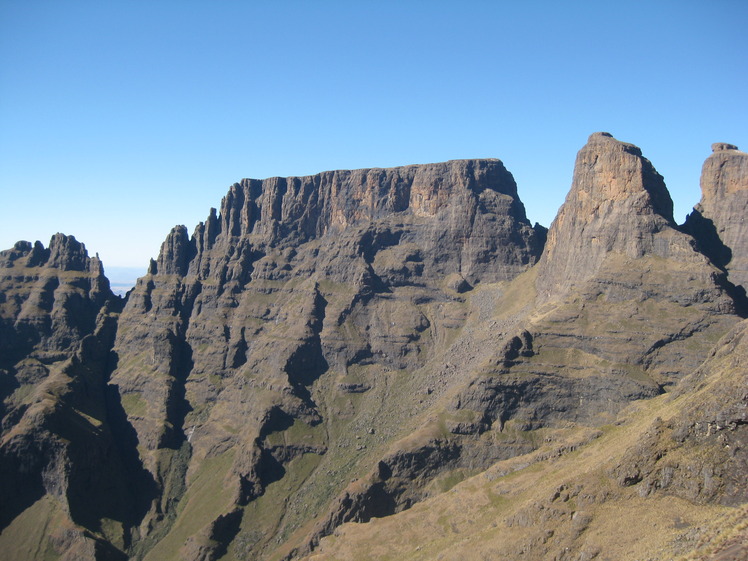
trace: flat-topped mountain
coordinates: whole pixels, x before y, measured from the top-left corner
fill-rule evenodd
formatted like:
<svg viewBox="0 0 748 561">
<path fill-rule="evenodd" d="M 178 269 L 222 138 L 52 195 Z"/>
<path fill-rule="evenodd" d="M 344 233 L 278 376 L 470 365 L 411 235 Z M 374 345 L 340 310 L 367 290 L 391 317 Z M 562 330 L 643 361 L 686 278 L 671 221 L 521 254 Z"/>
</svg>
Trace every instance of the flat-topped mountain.
<svg viewBox="0 0 748 561">
<path fill-rule="evenodd" d="M 499 160 L 463 160 L 395 168 L 324 172 L 315 176 L 240 181 L 192 232 L 178 225 L 168 235 L 156 260 L 123 300 L 111 294 L 101 263 L 71 236 L 55 235 L 48 248 L 23 242 L 0 254 L 0 385 L 3 400 L 0 448 L 0 547 L 15 559 L 359 559 L 516 556 L 521 549 L 528 559 L 605 558 L 588 528 L 599 530 L 619 560 L 697 546 L 670 533 L 631 549 L 633 535 L 605 535 L 614 503 L 631 519 L 650 508 L 710 535 L 714 515 L 737 537 L 743 531 L 733 515 L 748 495 L 740 474 L 746 463 L 744 399 L 738 390 L 745 381 L 742 341 L 746 301 L 741 272 L 742 219 L 736 199 L 746 185 L 745 154 L 721 144 L 704 165 L 702 200 L 683 228 L 676 225 L 664 180 L 637 147 L 596 132 L 578 154 L 570 193 L 549 230 L 528 221 L 513 178 Z M 538 472 L 559 492 L 546 498 Z M 472 507 L 477 504 L 495 523 L 485 525 Z M 669 505 L 670 495 L 692 506 Z"/>
<path fill-rule="evenodd" d="M 359 231 L 361 250 L 370 259 L 378 249 L 365 246 L 373 243 L 383 247 L 416 243 L 427 274 L 460 274 L 470 281 L 485 277 L 492 280 L 507 280 L 536 261 L 542 251 L 545 229 L 538 226 L 536 231 L 529 224 L 513 178 L 499 160 L 460 160 L 443 163 L 383 169 L 326 172 L 314 176 L 249 180 L 233 185 L 222 202 L 219 215 L 212 209 L 207 221 L 198 225 L 190 240 L 185 228 L 176 228 L 166 241 L 153 272 L 188 275 L 199 277 L 228 275 L 229 282 L 242 272 L 248 274 L 253 259 L 268 249 L 296 248 L 314 240 L 331 239 L 352 229 L 369 228 L 368 236 Z"/>
</svg>

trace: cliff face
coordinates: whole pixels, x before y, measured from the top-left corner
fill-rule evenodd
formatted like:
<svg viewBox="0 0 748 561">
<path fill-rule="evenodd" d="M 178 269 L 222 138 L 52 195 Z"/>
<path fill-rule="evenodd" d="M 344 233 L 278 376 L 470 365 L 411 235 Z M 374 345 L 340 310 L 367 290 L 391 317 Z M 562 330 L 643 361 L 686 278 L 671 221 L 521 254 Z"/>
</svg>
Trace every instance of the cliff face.
<svg viewBox="0 0 748 561">
<path fill-rule="evenodd" d="M 100 265 L 72 238 L 54 237 L 49 249 L 23 242 L 0 254 L 3 276 L 0 306 L 3 392 L 2 493 L 0 548 L 12 547 L 20 560 L 59 555 L 70 558 L 195 559 L 295 559 L 314 550 L 342 524 L 398 515 L 425 501 L 442 500 L 457 481 L 482 473 L 501 479 L 508 461 L 564 456 L 591 439 L 633 401 L 660 396 L 666 388 L 694 388 L 681 380 L 697 370 L 716 342 L 740 322 L 745 303 L 731 269 L 743 241 L 728 236 L 739 216 L 725 212 L 721 195 L 700 208 L 722 218 L 719 242 L 731 250 L 732 261 L 722 263 L 709 248 L 709 232 L 673 224 L 671 200 L 662 178 L 637 147 L 596 132 L 578 155 L 570 194 L 549 231 L 528 222 L 512 176 L 498 160 L 467 160 L 400 168 L 326 172 L 311 177 L 244 180 L 234 186 L 191 236 L 183 225 L 170 231 L 157 257 L 124 302 L 112 296 Z M 643 454 L 633 450 L 616 464 L 621 481 L 640 464 Z M 699 497 L 706 501 L 741 500 L 742 486 Z M 537 519 L 533 509 L 516 513 L 514 521 Z M 33 521 L 42 519 L 51 530 L 29 532 Z M 661 482 L 657 469 L 640 478 Z"/>
<path fill-rule="evenodd" d="M 547 299 L 566 291 L 596 274 L 607 257 L 614 252 L 635 260 L 646 255 L 689 260 L 700 259 L 694 254 L 691 240 L 676 233 L 673 219 L 672 202 L 662 177 L 636 146 L 616 140 L 608 133 L 593 133 L 577 156 L 571 189 L 548 233 L 548 243 L 539 267 L 538 290 L 541 299 Z"/>
<path fill-rule="evenodd" d="M 89 258 L 84 246 L 72 237 L 56 234 L 47 248 L 20 241 L 13 249 L 0 253 L 0 379 L 2 383 L 2 438 L 0 442 L 0 525 L 11 538 L 2 545 L 8 556 L 23 559 L 34 555 L 30 552 L 73 559 L 118 555 L 115 546 L 94 533 L 102 518 L 130 519 L 134 514 L 130 510 L 135 501 L 127 488 L 132 479 L 123 466 L 108 423 L 117 410 L 107 400 L 106 383 L 110 352 L 116 332 L 116 314 L 122 303 L 112 295 L 99 258 Z M 33 529 L 50 526 L 46 533 Z"/>
<path fill-rule="evenodd" d="M 185 556 L 202 556 L 214 522 L 263 496 L 270 484 L 294 463 L 332 464 L 329 470 L 353 470 L 369 444 L 342 454 L 329 454 L 330 448 L 348 447 L 347 425 L 374 426 L 373 412 L 387 401 L 393 377 L 423 378 L 415 375 L 465 319 L 463 292 L 473 284 L 510 279 L 531 266 L 541 253 L 544 229 L 529 226 L 512 177 L 498 160 L 476 160 L 381 170 L 324 173 L 314 177 L 243 181 L 230 189 L 217 216 L 214 210 L 190 239 L 182 226 L 172 230 L 146 277 L 140 279 L 121 316 L 115 349 L 118 364 L 111 378 L 137 434 L 145 467 L 155 478 L 164 480 L 150 515 L 155 529 L 140 529 L 149 535 L 159 531 L 158 519 L 173 512 L 173 495 L 166 480 L 189 486 L 210 461 L 223 464 L 224 492 L 198 540 L 187 543 Z M 257 555 L 268 547 L 267 536 L 252 536 L 252 519 L 234 530 L 244 535 L 245 554 Z M 319 502 L 326 500 L 318 481 L 303 491 Z M 285 435 L 291 429 L 305 436 L 298 441 Z M 178 521 L 164 543 L 178 531 Z M 396 430 L 397 420 L 393 417 L 389 431 Z M 382 437 L 366 439 L 380 445 Z"/>
<path fill-rule="evenodd" d="M 694 207 L 694 211 L 687 219 L 685 228 L 701 241 L 702 250 L 712 259 L 714 263 L 728 272 L 730 281 L 744 288 L 748 287 L 748 223 L 745 218 L 748 211 L 748 154 L 740 151 L 734 145 L 723 143 L 716 143 L 712 145 L 713 154 L 704 162 L 701 179 L 702 198 L 699 204 Z"/>
<path fill-rule="evenodd" d="M 229 282 L 246 280 L 251 273 L 251 263 L 268 249 L 298 248 L 305 243 L 326 237 L 330 239 L 348 230 L 368 224 L 368 237 L 361 230 L 358 250 L 366 260 L 371 260 L 378 249 L 370 247 L 374 242 L 383 249 L 392 245 L 416 243 L 422 255 L 411 257 L 427 275 L 458 273 L 471 282 L 509 279 L 534 262 L 542 249 L 544 229 L 534 230 L 529 226 L 512 177 L 499 160 L 464 160 L 400 168 L 326 172 L 315 176 L 246 180 L 232 186 L 222 203 L 219 216 L 213 210 L 207 221 L 197 227 L 191 241 L 181 228 L 171 234 L 159 257 L 157 271 L 163 274 L 180 274 Z M 339 271 L 339 280 L 344 280 L 345 271 Z"/>
<path fill-rule="evenodd" d="M 0 265 L 2 269 L 2 300 L 0 304 L 0 355 L 4 367 L 8 367 L 21 357 L 27 356 L 31 351 L 48 354 L 53 359 L 69 356 L 71 348 L 85 336 L 93 332 L 99 311 L 112 296 L 100 260 L 87 256 L 84 246 L 72 237 L 57 234 L 51 239 L 49 247 L 45 249 L 39 241 L 33 246 L 27 242 L 19 242 L 13 249 L 0 252 Z"/>
</svg>

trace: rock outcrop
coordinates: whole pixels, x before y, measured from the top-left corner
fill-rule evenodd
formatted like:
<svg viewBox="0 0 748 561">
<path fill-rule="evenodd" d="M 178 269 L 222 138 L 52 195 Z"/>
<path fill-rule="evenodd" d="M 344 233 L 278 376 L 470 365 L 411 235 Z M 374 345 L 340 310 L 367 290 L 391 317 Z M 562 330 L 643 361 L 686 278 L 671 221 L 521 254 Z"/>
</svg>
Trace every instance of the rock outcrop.
<svg viewBox="0 0 748 561">
<path fill-rule="evenodd" d="M 745 217 L 748 213 L 748 154 L 740 151 L 736 146 L 725 143 L 716 143 L 712 145 L 713 154 L 707 158 L 703 165 L 701 179 L 702 199 L 687 218 L 685 229 L 694 235 L 699 241 L 703 251 L 712 259 L 715 264 L 727 271 L 731 282 L 748 289 L 748 221 Z"/>
<path fill-rule="evenodd" d="M 677 234 L 673 220 L 673 204 L 662 177 L 636 146 L 616 140 L 609 133 L 599 132 L 591 135 L 587 143 L 577 155 L 571 189 L 548 233 L 548 242 L 539 268 L 537 285 L 540 299 L 547 299 L 559 294 L 595 275 L 608 255 L 615 253 L 635 259 L 648 255 L 679 259 L 695 259 L 689 240 Z"/>
<path fill-rule="evenodd" d="M 699 249 L 696 239 L 680 231 L 672 221 L 672 204 L 662 179 L 637 147 L 616 140 L 606 133 L 595 133 L 578 154 L 571 191 L 549 231 L 546 249 L 537 267 L 537 287 L 540 310 L 549 310 L 541 322 L 551 328 L 549 333 L 562 349 L 570 337 L 577 339 L 591 327 L 580 350 L 599 352 L 608 359 L 646 370 L 647 376 L 659 386 L 675 383 L 682 371 L 695 368 L 700 362 L 709 345 L 695 347 L 693 335 L 714 329 L 723 333 L 741 312 L 744 303 L 726 277 Z M 585 318 L 582 326 L 569 318 Z M 599 330 L 600 325 L 610 326 L 602 334 Z"/>
<path fill-rule="evenodd" d="M 99 312 L 113 297 L 99 258 L 88 258 L 84 245 L 73 237 L 55 234 L 46 249 L 39 241 L 33 245 L 27 242 L 19 242 L 10 250 L 0 252 L 0 263 L 2 274 L 0 291 L 0 367 L 8 368 L 33 352 L 55 359 L 68 358 L 82 339 L 93 332 Z"/>
</svg>

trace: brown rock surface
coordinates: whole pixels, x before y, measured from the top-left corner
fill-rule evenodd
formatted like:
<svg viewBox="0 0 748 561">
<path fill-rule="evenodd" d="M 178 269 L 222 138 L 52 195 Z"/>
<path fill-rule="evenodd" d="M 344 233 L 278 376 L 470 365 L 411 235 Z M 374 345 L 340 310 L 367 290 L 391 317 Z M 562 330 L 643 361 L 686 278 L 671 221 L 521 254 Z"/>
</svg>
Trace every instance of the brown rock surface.
<svg viewBox="0 0 748 561">
<path fill-rule="evenodd" d="M 633 258 L 652 255 L 666 258 L 696 260 L 690 239 L 677 233 L 673 220 L 672 201 L 661 176 L 636 146 L 616 140 L 608 133 L 594 133 L 577 155 L 571 189 L 548 233 L 548 240 L 539 268 L 537 283 L 540 299 L 548 299 L 595 275 L 608 254 L 617 253 Z"/>
</svg>

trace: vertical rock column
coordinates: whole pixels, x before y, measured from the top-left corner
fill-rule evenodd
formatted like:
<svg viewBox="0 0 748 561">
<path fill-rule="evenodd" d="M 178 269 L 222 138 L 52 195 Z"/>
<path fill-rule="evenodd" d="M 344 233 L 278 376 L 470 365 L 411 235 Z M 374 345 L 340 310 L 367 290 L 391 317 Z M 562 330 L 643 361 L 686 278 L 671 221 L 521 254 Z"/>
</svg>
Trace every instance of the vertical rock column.
<svg viewBox="0 0 748 561">
<path fill-rule="evenodd" d="M 724 143 L 714 143 L 712 147 L 713 152 L 703 164 L 701 179 L 702 199 L 687 219 L 685 228 L 697 238 L 702 249 L 716 265 L 726 270 L 732 283 L 748 288 L 748 197 L 748 153 L 739 151 L 735 145 Z"/>
<path fill-rule="evenodd" d="M 662 257 L 689 256 L 693 253 L 684 236 L 677 236 L 673 219 L 673 204 L 662 177 L 636 146 L 616 140 L 609 133 L 600 132 L 591 134 L 587 143 L 577 155 L 571 189 L 549 231 L 546 247 L 540 261 L 537 285 L 539 298 L 545 300 L 566 292 L 573 286 L 593 277 L 609 254 L 616 253 L 635 259 L 651 253 Z"/>
</svg>

